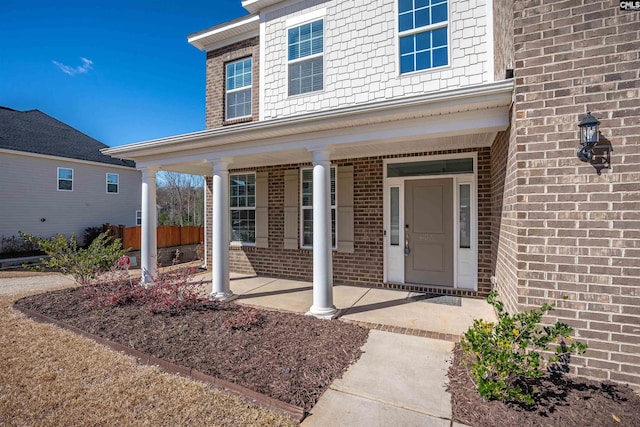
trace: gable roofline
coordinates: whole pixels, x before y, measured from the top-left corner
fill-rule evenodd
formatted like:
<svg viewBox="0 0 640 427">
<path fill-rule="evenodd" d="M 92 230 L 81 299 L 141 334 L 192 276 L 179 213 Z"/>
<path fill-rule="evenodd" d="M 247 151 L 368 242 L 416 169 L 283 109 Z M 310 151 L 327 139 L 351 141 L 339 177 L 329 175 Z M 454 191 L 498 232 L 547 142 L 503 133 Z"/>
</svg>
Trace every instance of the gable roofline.
<svg viewBox="0 0 640 427">
<path fill-rule="evenodd" d="M 38 158 L 62 162 L 67 162 L 71 163 L 84 164 L 112 169 L 121 169 L 131 171 L 136 171 L 135 166 L 124 166 L 120 165 L 84 160 L 73 158 L 56 156 L 44 154 L 0 148 L 0 154 L 7 154 L 21 156 Z"/>
<path fill-rule="evenodd" d="M 200 50 L 207 51 L 215 49 L 243 40 L 259 35 L 260 21 L 259 15 L 255 14 L 251 14 L 209 28 L 189 35 L 187 37 L 189 43 Z"/>
<path fill-rule="evenodd" d="M 0 107 L 0 149 L 57 157 L 131 168 L 135 168 L 135 163 L 129 160 L 125 160 L 107 155 L 101 152 L 107 145 L 85 134 L 61 121 L 50 116 L 36 109 L 21 111 L 5 107 Z"/>
</svg>

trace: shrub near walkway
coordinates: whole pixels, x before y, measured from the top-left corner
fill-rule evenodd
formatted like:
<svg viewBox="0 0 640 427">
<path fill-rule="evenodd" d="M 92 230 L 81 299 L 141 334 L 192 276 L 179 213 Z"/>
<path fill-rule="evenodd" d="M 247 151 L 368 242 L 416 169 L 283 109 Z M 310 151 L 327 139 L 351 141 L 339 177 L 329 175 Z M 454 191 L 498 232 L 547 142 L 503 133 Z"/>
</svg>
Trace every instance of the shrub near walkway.
<svg viewBox="0 0 640 427">
<path fill-rule="evenodd" d="M 111 351 L 90 341 L 52 326 L 40 324 L 27 319 L 10 307 L 17 297 L 0 297 L 0 420 L 2 425 L 28 426 L 89 425 L 146 425 L 153 426 L 200 425 L 233 426 L 296 425 L 292 421 L 259 408 L 250 407 L 240 399 L 210 388 L 202 384 L 160 372 L 156 368 L 138 366 L 132 358 Z"/>
</svg>

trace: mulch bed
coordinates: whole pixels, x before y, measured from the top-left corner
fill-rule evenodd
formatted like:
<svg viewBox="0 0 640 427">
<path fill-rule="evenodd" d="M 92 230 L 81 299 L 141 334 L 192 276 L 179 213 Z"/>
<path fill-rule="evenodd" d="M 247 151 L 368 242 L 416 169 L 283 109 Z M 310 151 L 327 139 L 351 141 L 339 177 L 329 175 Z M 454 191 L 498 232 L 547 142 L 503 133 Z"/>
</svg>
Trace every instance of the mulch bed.
<svg viewBox="0 0 640 427">
<path fill-rule="evenodd" d="M 368 330 L 357 325 L 340 322 L 323 321 L 307 316 L 264 310 L 259 311 L 260 324 L 245 324 L 244 319 L 256 317 L 256 310 L 233 303 L 223 304 L 207 302 L 175 314 L 165 313 L 151 314 L 146 307 L 138 305 L 120 305 L 103 308 L 96 307 L 78 287 L 23 298 L 15 304 L 64 322 L 83 330 L 163 359 L 242 386 L 309 411 L 335 378 L 339 378 L 361 355 L 361 348 L 368 336 Z"/>
<path fill-rule="evenodd" d="M 562 376 L 549 374 L 537 382 L 538 389 L 543 390 L 539 403 L 533 407 L 484 400 L 477 392 L 468 366 L 465 362 L 465 351 L 456 343 L 452 365 L 449 371 L 449 391 L 452 396 L 452 408 L 454 420 L 468 425 L 493 427 L 506 426 L 640 426 L 640 396 L 636 395 L 629 387 L 614 383 L 592 381 L 580 378 Z"/>
</svg>

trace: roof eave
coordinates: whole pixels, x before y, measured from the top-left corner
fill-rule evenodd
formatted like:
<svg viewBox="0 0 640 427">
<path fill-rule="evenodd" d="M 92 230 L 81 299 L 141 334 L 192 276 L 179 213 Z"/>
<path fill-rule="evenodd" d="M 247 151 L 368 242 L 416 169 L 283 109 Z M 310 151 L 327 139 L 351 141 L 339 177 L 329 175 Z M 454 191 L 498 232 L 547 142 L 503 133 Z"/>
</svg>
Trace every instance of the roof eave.
<svg viewBox="0 0 640 427">
<path fill-rule="evenodd" d="M 245 9 L 251 13 L 256 13 L 265 8 L 283 1 L 284 0 L 242 0 L 242 5 Z"/>
<path fill-rule="evenodd" d="M 416 109 L 434 112 L 444 109 L 466 108 L 471 104 L 490 103 L 494 105 L 510 106 L 512 98 L 513 79 L 464 88 L 443 91 L 411 97 L 358 105 L 337 110 L 331 110 L 250 123 L 236 126 L 211 129 L 105 149 L 101 152 L 112 156 L 137 160 L 145 156 L 170 150 L 172 146 L 180 145 L 182 149 L 189 145 L 197 145 L 209 140 L 218 139 L 221 144 L 231 144 L 236 140 L 246 140 L 248 136 L 256 140 L 277 134 L 288 135 L 308 132 L 310 128 L 320 128 L 324 126 L 331 128 L 340 127 L 340 122 L 352 121 L 358 118 L 382 122 L 395 119 L 403 114 L 414 113 Z"/>
<path fill-rule="evenodd" d="M 260 20 L 259 15 L 255 14 L 245 16 L 235 20 L 224 23 L 196 33 L 191 34 L 187 36 L 188 42 L 193 46 L 201 50 L 206 51 L 220 47 L 248 38 L 255 36 L 259 33 Z"/>
</svg>

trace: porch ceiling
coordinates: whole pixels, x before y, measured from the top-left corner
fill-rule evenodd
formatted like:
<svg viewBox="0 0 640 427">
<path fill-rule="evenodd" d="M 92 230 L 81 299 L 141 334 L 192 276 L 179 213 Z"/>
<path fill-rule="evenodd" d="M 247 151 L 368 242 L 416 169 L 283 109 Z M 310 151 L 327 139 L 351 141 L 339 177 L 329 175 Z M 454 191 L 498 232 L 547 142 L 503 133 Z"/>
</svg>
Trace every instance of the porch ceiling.
<svg viewBox="0 0 640 427">
<path fill-rule="evenodd" d="M 446 91 L 414 97 L 334 110 L 215 129 L 106 149 L 102 151 L 112 156 L 135 160 L 138 168 L 153 167 L 165 170 L 202 175 L 211 175 L 211 162 L 218 158 L 228 158 L 232 169 L 272 165 L 311 162 L 313 149 L 330 149 L 332 159 L 342 159 L 441 150 L 490 146 L 497 132 L 503 130 L 508 126 L 513 83 L 509 80 L 469 88 Z"/>
</svg>

